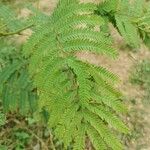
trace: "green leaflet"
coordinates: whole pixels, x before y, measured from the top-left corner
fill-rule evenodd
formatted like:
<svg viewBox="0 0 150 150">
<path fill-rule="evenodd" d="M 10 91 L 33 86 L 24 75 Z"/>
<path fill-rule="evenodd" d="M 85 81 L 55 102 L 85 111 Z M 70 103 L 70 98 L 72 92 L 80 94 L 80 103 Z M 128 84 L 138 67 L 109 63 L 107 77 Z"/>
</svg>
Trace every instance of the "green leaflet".
<svg viewBox="0 0 150 150">
<path fill-rule="evenodd" d="M 113 114 L 112 113 L 110 109 L 106 107 L 105 108 L 102 106 L 98 107 L 92 106 L 88 106 L 88 109 L 92 112 L 96 114 L 94 115 L 98 115 L 101 119 L 105 121 L 113 127 L 117 129 L 119 131 L 124 133 L 128 133 L 128 128 L 121 122 L 123 121 L 121 121 Z"/>
<path fill-rule="evenodd" d="M 24 30 L 31 27 L 33 24 L 33 23 L 35 24 L 38 19 L 38 18 L 31 21 L 31 19 L 28 19 L 26 20 L 22 18 L 23 19 L 19 19 L 17 15 L 14 11 L 12 11 L 10 7 L 3 5 L 0 1 L 0 37 L 12 35 L 18 32 L 21 32 L 24 28 Z"/>
<path fill-rule="evenodd" d="M 5 40 L 2 40 L 3 42 L 2 48 L 0 52 L 2 60 L 3 60 L 4 64 L 1 69 L 0 74 L 0 81 L 1 85 L 0 99 L 2 100 L 2 104 L 4 112 L 18 112 L 22 114 L 23 115 L 27 115 L 27 114 L 35 112 L 35 111 L 37 108 L 37 100 L 36 89 L 34 92 L 34 87 L 33 87 L 31 79 L 30 80 L 29 75 L 27 69 L 27 60 L 24 59 L 21 52 L 17 49 L 11 44 L 6 43 Z"/>
<path fill-rule="evenodd" d="M 103 140 L 101 136 L 99 135 L 98 131 L 95 130 L 94 127 L 93 127 L 88 124 L 89 128 L 88 126 L 87 133 L 88 135 L 91 140 L 91 141 L 93 144 L 96 150 L 97 149 L 106 150 L 107 149 L 107 145 L 106 144 Z"/>
<path fill-rule="evenodd" d="M 64 44 L 65 46 L 64 50 L 67 51 L 71 52 L 74 51 L 74 52 L 78 51 L 76 52 L 80 51 L 78 52 L 84 51 L 88 51 L 99 54 L 103 54 L 113 57 L 111 58 L 115 58 L 117 56 L 117 52 L 112 47 L 106 46 L 108 45 L 101 43 L 103 42 L 97 43 L 92 41 L 84 40 L 76 40 L 72 41 L 69 41 Z"/>
<path fill-rule="evenodd" d="M 145 0 L 136 0 L 132 1 L 126 0 L 107 0 L 105 1 L 99 5 L 97 10 L 101 17 L 101 14 L 106 20 L 109 19 L 109 20 L 114 26 L 118 31 L 128 45 L 134 48 L 136 48 L 140 47 L 141 41 L 144 41 L 144 44 L 147 39 L 148 38 L 144 38 L 150 33 L 150 24 L 149 20 L 150 16 L 149 9 L 149 5 L 148 3 L 146 7 L 144 4 L 146 4 Z M 148 46 L 147 43 L 146 41 L 146 45 Z M 107 20 L 106 23 L 107 24 L 108 24 Z"/>
<path fill-rule="evenodd" d="M 11 75 L 12 74 L 16 71 L 21 67 L 21 62 L 17 61 L 15 62 L 11 65 L 5 68 L 4 69 L 2 73 L 1 71 L 0 78 L 0 83 L 3 83 L 7 81 L 7 80 Z"/>
<path fill-rule="evenodd" d="M 105 0 L 104 2 L 100 3 L 98 7 L 98 11 L 99 11 L 103 14 L 108 13 L 112 13 L 116 12 L 118 7 L 120 3 L 120 0 Z"/>
<path fill-rule="evenodd" d="M 150 35 L 149 37 L 147 36 L 144 41 L 145 45 L 149 48 L 150 48 Z"/>
<path fill-rule="evenodd" d="M 84 111 L 86 112 L 85 116 L 86 114 L 86 118 L 90 125 L 91 126 L 99 133 L 99 137 L 100 135 L 104 140 L 108 146 L 109 147 L 110 147 L 115 150 L 121 150 L 123 149 L 122 145 L 118 140 L 112 133 L 110 129 L 109 131 L 109 128 L 103 123 L 101 119 L 96 116 L 88 111 Z"/>
<path fill-rule="evenodd" d="M 75 142 L 74 146 L 74 150 L 80 150 L 78 149 L 83 150 L 85 149 L 85 135 L 86 127 L 83 123 L 83 126 L 81 123 L 81 128 L 79 125 L 79 128 L 76 132 Z"/>
<path fill-rule="evenodd" d="M 20 20 L 16 19 L 15 15 L 16 17 L 16 15 L 10 8 L 0 3 L 0 22 L 6 23 L 5 24 L 10 31 L 14 31 L 22 27 L 23 23 L 20 22 Z M 4 25 L 2 28 L 5 29 L 3 27 L 5 27 Z"/>
<path fill-rule="evenodd" d="M 132 46 L 133 47 L 139 47 L 140 41 L 140 39 L 137 27 L 132 24 L 129 19 L 129 18 L 124 17 L 126 18 L 121 17 L 123 16 L 118 15 L 118 17 L 116 14 L 116 23 L 121 35 L 122 35 L 127 43 L 128 44 Z"/>
<path fill-rule="evenodd" d="M 4 113 L 0 111 L 0 127 L 4 125 L 5 125 L 6 121 L 6 117 Z"/>
<path fill-rule="evenodd" d="M 19 112 L 24 115 L 25 115 L 29 112 L 33 112 L 36 110 L 37 104 L 37 98 L 32 90 L 33 90 L 32 84 L 29 80 L 29 77 L 26 71 L 23 70 L 23 71 L 18 70 L 18 72 L 14 72 L 12 75 L 11 73 L 9 77 L 6 81 L 6 83 L 1 84 L 3 85 L 2 90 L 3 90 L 2 95 L 2 100 L 4 111 L 7 112 L 9 111 L 14 112 L 15 110 L 15 113 L 18 109 L 19 107 Z M 20 71 L 21 74 L 18 78 L 19 71 Z M 30 99 L 29 97 L 30 95 Z"/>
</svg>

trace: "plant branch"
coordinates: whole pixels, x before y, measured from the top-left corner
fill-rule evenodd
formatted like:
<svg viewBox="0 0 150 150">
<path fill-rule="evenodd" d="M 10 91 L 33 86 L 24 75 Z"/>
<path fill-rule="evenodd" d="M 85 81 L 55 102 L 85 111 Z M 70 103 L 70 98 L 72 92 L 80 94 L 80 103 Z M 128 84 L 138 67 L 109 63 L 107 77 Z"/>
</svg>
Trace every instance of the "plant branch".
<svg viewBox="0 0 150 150">
<path fill-rule="evenodd" d="M 56 150 L 55 146 L 53 142 L 53 136 L 50 130 L 49 131 L 50 137 L 50 141 L 52 148 L 51 146 L 52 150 Z"/>
<path fill-rule="evenodd" d="M 0 32 L 0 37 L 4 36 L 8 36 L 17 34 L 21 34 L 19 33 L 33 26 L 35 24 L 30 24 L 32 25 L 29 25 L 23 28 L 13 32 L 5 32 L 7 33 Z"/>
</svg>

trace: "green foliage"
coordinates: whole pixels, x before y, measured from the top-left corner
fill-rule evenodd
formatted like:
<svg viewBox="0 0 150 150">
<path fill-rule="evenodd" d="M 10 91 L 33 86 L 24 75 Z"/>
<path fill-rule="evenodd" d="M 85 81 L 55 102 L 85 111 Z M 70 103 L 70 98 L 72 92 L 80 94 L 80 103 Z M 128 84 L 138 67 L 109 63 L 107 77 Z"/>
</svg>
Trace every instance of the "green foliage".
<svg viewBox="0 0 150 150">
<path fill-rule="evenodd" d="M 109 35 L 108 25 L 110 21 L 124 38 L 127 44 L 133 47 L 139 47 L 142 41 L 150 48 L 150 3 L 143 0 L 135 0 L 131 2 L 127 0 L 106 0 L 98 6 L 98 11 L 96 5 L 91 3 L 80 3 L 76 0 L 60 0 L 54 12 L 50 17 L 31 7 L 30 8 L 36 15 L 31 16 L 29 20 L 20 21 L 10 9 L 3 5 L 0 6 L 0 21 L 0 36 L 4 36 L 4 33 L 14 34 L 23 29 L 26 29 L 26 25 L 34 24 L 37 28 L 32 28 L 34 33 L 23 47 L 23 55 L 21 48 L 17 48 L 11 44 L 4 42 L 10 38 L 1 38 L 0 63 L 0 91 L 0 96 L 2 100 L 4 111 L 10 112 L 19 110 L 23 115 L 36 110 L 44 115 L 49 127 L 53 129 L 57 139 L 63 140 L 60 143 L 62 149 L 72 148 L 76 150 L 81 150 L 85 148 L 85 140 L 89 138 L 95 149 L 110 149 L 118 150 L 122 149 L 122 144 L 117 140 L 116 130 L 120 132 L 127 133 L 129 129 L 117 118 L 121 113 L 126 111 L 121 101 L 122 96 L 114 87 L 114 81 L 117 81 L 117 77 L 102 67 L 98 67 L 87 62 L 80 60 L 76 57 L 76 53 L 84 51 L 99 54 L 106 55 L 116 59 L 117 51 L 113 48 L 111 38 Z M 149 60 L 143 62 L 137 69 L 132 81 L 139 84 L 150 93 L 149 88 Z M 20 133 L 14 136 L 21 140 L 26 141 L 26 133 Z M 28 119 L 30 125 L 35 123 L 34 119 Z M 146 101 L 150 99 L 149 93 L 145 97 Z M 39 104 L 37 107 L 37 93 L 39 97 Z M 98 17 L 95 12 L 99 14 Z M 2 112 L 2 119 L 4 117 Z"/>
<path fill-rule="evenodd" d="M 145 2 L 145 0 L 135 0 L 132 2 L 128 0 L 107 0 L 103 2 L 105 3 L 100 4 L 98 8 L 98 13 L 109 19 L 114 25 L 118 30 L 121 35 L 122 35 L 126 42 L 126 43 L 132 47 L 139 47 L 141 42 L 141 39 L 149 48 L 150 44 L 150 18 L 150 6 L 148 2 Z"/>
<path fill-rule="evenodd" d="M 47 15 L 46 15 L 35 8 L 33 6 L 29 5 L 28 4 L 28 9 L 31 10 L 32 14 L 27 18 L 18 18 L 15 12 L 9 7 L 0 3 L 0 37 L 8 36 L 10 35 L 19 34 L 23 31 L 34 26 L 37 26 L 42 23 L 46 22 L 47 18 L 48 19 Z M 33 28 L 32 28 L 33 30 L 35 29 Z"/>
<path fill-rule="evenodd" d="M 2 43 L 0 53 L 1 62 L 0 64 L 1 68 L 0 73 L 0 84 L 1 82 L 0 89 L 0 98 L 2 99 L 3 109 L 5 112 L 12 111 L 17 111 L 19 108 L 19 111 L 23 114 L 25 114 L 30 111 L 30 112 L 34 112 L 36 110 L 37 106 L 37 100 L 36 89 L 33 87 L 31 79 L 29 77 L 27 69 L 28 64 L 27 60 L 24 59 L 20 51 L 16 50 L 18 49 L 5 42 L 4 44 L 4 40 L 1 40 Z"/>
<path fill-rule="evenodd" d="M 4 125 L 5 125 L 6 121 L 6 117 L 5 114 L 0 111 L 0 127 Z"/>
<path fill-rule="evenodd" d="M 27 132 L 21 131 L 16 131 L 16 133 L 15 131 L 13 135 L 16 140 L 16 144 L 15 149 L 16 150 L 24 149 L 26 144 L 28 143 L 31 138 L 31 134 L 30 136 Z"/>
<path fill-rule="evenodd" d="M 6 148 L 8 147 L 4 145 L 0 145 L 0 149 L 3 150 L 9 150 Z"/>
<path fill-rule="evenodd" d="M 78 0 L 60 0 L 52 16 L 48 16 L 31 6 L 27 7 L 34 13 L 26 20 L 18 19 L 17 15 L 9 8 L 0 3 L 0 83 L 0 100 L 2 101 L 3 111 L 0 115 L 0 125 L 5 125 L 5 116 L 3 112 L 19 112 L 24 115 L 37 111 L 36 114 L 42 113 L 42 116 L 47 123 L 49 128 L 53 130 L 55 141 L 58 141 L 58 149 L 69 149 L 80 150 L 84 150 L 86 145 L 86 140 L 89 139 L 96 150 L 104 150 L 108 149 L 119 150 L 124 149 L 121 143 L 118 139 L 118 131 L 122 133 L 128 133 L 128 129 L 119 118 L 120 113 L 126 112 L 126 107 L 121 103 L 122 96 L 119 91 L 114 88 L 114 85 L 118 80 L 117 76 L 103 68 L 91 64 L 76 57 L 76 54 L 83 51 L 98 54 L 106 55 L 112 58 L 117 58 L 117 51 L 113 48 L 108 25 L 111 22 L 125 39 L 126 43 L 133 47 L 139 47 L 142 40 L 148 46 L 150 46 L 150 3 L 143 0 L 135 0 L 131 3 L 127 0 L 106 0 L 98 5 L 91 3 L 79 3 Z M 133 81 L 141 84 L 144 88 L 149 89 L 149 60 L 142 63 L 141 67 L 135 75 Z M 33 33 L 23 48 L 14 46 L 10 38 L 5 36 L 17 34 L 32 26 Z M 14 132 L 13 136 L 19 144 L 14 148 L 19 149 L 24 148 L 29 139 L 29 134 L 23 130 Z M 35 118 L 27 118 L 28 125 L 32 127 L 36 122 Z M 5 146 L 0 145 L 0 149 L 5 149 Z M 49 129 L 45 134 L 49 136 Z M 36 135 L 30 131 L 31 134 Z"/>
<path fill-rule="evenodd" d="M 112 128 L 124 133 L 128 133 L 128 128 L 118 118 L 118 113 L 126 111 L 120 100 L 122 96 L 117 90 L 113 88 L 114 81 L 117 81 L 117 77 L 103 68 L 92 65 L 87 62 L 83 62 L 74 56 L 78 52 L 87 51 L 98 54 L 104 54 L 114 58 L 118 55 L 107 35 L 101 31 L 101 26 L 103 26 L 105 22 L 102 18 L 94 14 L 94 12 L 98 7 L 94 4 L 90 3 L 84 4 L 74 0 L 60 0 L 52 16 L 50 17 L 48 22 L 37 28 L 24 46 L 23 51 L 26 58 L 29 58 L 29 73 L 33 78 L 34 85 L 37 89 L 39 100 L 39 107 L 40 111 L 46 110 L 49 114 L 48 123 L 49 127 L 54 128 L 54 133 L 58 139 L 62 139 L 66 149 L 73 141 L 74 150 L 84 150 L 85 146 L 85 140 L 88 135 L 96 150 L 105 149 L 110 147 L 115 150 L 122 150 L 122 145 L 112 131 Z M 95 31 L 95 26 L 99 26 L 99 31 Z"/>
<path fill-rule="evenodd" d="M 37 100 L 36 89 L 37 88 L 33 87 L 31 79 L 29 77 L 27 69 L 28 64 L 28 60 L 25 59 L 22 54 L 21 50 L 22 49 L 13 45 L 12 42 L 7 42 L 5 41 L 10 39 L 1 37 L 0 40 L 1 49 L 0 50 L 0 97 L 2 100 L 3 110 L 6 112 L 13 111 L 17 112 L 19 108 L 19 110 L 20 114 L 27 114 L 27 112 L 34 112 L 37 108 Z M 14 33 L 19 30 L 25 26 L 25 22 L 21 22 L 16 16 L 10 8 L 1 4 L 0 7 L 0 36 L 7 35 L 7 33 Z"/>
<path fill-rule="evenodd" d="M 27 26 L 29 22 L 26 21 L 22 19 L 23 20 L 21 20 L 17 18 L 15 13 L 8 7 L 0 3 L 0 36 L 4 36 L 3 35 L 2 33 L 9 32 L 14 32 L 23 28 L 25 28 L 25 26 Z"/>
</svg>

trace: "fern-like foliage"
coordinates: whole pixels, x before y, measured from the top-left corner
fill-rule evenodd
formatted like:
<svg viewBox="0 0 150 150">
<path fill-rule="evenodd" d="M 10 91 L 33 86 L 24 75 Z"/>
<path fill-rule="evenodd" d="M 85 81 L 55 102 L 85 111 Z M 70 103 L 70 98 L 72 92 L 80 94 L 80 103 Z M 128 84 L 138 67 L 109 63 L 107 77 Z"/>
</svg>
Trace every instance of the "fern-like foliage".
<svg viewBox="0 0 150 150">
<path fill-rule="evenodd" d="M 4 125 L 6 122 L 6 117 L 4 113 L 0 111 L 0 127 Z"/>
<path fill-rule="evenodd" d="M 45 14 L 39 11 L 35 8 L 31 6 L 27 8 L 29 8 L 32 12 L 32 15 L 25 19 L 26 18 L 18 18 L 18 17 L 15 12 L 10 7 L 5 5 L 2 3 L 0 3 L 0 37 L 12 35 L 17 34 L 21 34 L 19 33 L 25 30 L 32 27 L 33 31 L 34 30 L 33 26 L 37 26 L 43 22 L 47 22 L 45 21 L 49 18 Z"/>
<path fill-rule="evenodd" d="M 22 28 L 27 25 L 27 23 L 24 19 L 24 21 L 19 20 L 16 16 L 16 15 L 12 9 L 11 9 L 7 6 L 6 6 L 1 3 L 0 4 L 0 35 L 1 37 L 2 33 L 7 32 L 14 32 Z"/>
<path fill-rule="evenodd" d="M 98 9 L 98 13 L 102 15 L 104 16 L 102 17 L 108 18 L 114 25 L 118 30 L 120 33 L 124 38 L 127 44 L 133 47 L 139 47 L 142 40 L 143 40 L 146 45 L 149 46 L 150 44 L 150 18 L 150 14 L 149 9 L 150 11 L 150 5 L 144 0 L 135 0 L 131 2 L 132 1 L 126 0 L 107 0 L 105 1 L 99 5 Z"/>
<path fill-rule="evenodd" d="M 4 112 L 18 112 L 18 110 L 21 114 L 26 115 L 30 112 L 31 113 L 35 112 L 36 109 L 37 111 L 37 96 L 36 89 L 37 88 L 33 87 L 32 81 L 29 77 L 28 70 L 27 71 L 28 64 L 28 60 L 23 57 L 22 52 L 22 48 L 18 46 L 19 47 L 15 47 L 11 40 L 7 37 L 4 38 L 3 36 L 12 35 L 17 32 L 27 28 L 25 27 L 30 25 L 26 24 L 29 23 L 36 23 L 38 19 L 38 18 L 35 17 L 27 20 L 27 21 L 18 19 L 16 14 L 9 7 L 4 5 L 0 3 L 0 100 L 2 100 L 2 104 Z"/>
<path fill-rule="evenodd" d="M 24 115 L 28 113 L 29 112 L 33 112 L 36 110 L 37 106 L 37 98 L 36 91 L 32 84 L 32 82 L 29 77 L 27 69 L 28 64 L 27 60 L 25 60 L 20 52 L 16 48 L 11 45 L 7 44 L 4 40 L 2 41 L 0 41 L 1 45 L 0 56 L 1 61 L 0 64 L 1 68 L 0 73 L 0 99 L 2 100 L 3 110 L 6 112 L 18 112 L 18 109 L 20 113 Z"/>
<path fill-rule="evenodd" d="M 74 150 L 84 150 L 85 146 L 85 140 L 88 136 L 96 150 L 104 150 L 110 148 L 114 150 L 122 150 L 122 145 L 112 131 L 112 128 L 124 133 L 128 132 L 127 128 L 118 117 L 117 113 L 120 113 L 126 111 L 120 100 L 121 94 L 113 88 L 114 81 L 117 81 L 117 77 L 102 67 L 98 67 L 78 59 L 75 55 L 77 52 L 86 51 L 98 54 L 104 54 L 114 58 L 117 54 L 116 50 L 112 47 L 112 44 L 106 34 L 101 31 L 101 26 L 103 26 L 105 22 L 102 18 L 94 14 L 94 12 L 97 8 L 96 4 L 88 3 L 80 3 L 76 0 L 60 0 L 52 16 L 50 17 L 48 22 L 37 28 L 24 47 L 23 51 L 25 56 L 29 59 L 29 72 L 34 81 L 34 85 L 37 89 L 39 98 L 39 107 L 41 111 L 44 109 L 49 113 L 49 117 L 48 121 L 49 127 L 54 128 L 55 135 L 62 140 L 66 148 L 72 141 L 74 144 Z M 95 31 L 95 26 L 99 26 L 99 31 Z"/>
</svg>

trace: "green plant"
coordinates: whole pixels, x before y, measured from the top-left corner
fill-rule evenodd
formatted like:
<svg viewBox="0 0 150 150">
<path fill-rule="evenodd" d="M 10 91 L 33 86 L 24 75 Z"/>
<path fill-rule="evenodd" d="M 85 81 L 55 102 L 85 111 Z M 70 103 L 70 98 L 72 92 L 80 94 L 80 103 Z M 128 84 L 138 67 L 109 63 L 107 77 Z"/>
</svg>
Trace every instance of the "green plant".
<svg viewBox="0 0 150 150">
<path fill-rule="evenodd" d="M 6 112 L 11 111 L 15 111 L 19 108 L 20 113 L 25 114 L 30 111 L 30 112 L 34 112 L 36 110 L 37 104 L 37 99 L 36 90 L 33 86 L 28 74 L 27 69 L 28 62 L 22 56 L 20 52 L 18 52 L 16 48 L 8 45 L 6 45 L 3 42 L 3 48 L 1 44 L 1 65 L 2 69 L 0 73 L 0 84 L 1 82 L 0 88 L 0 92 L 2 96 L 2 98 L 3 110 Z"/>
<path fill-rule="evenodd" d="M 74 149 L 80 150 L 85 148 L 85 140 L 88 136 L 96 149 L 106 149 L 107 147 L 111 147 L 116 150 L 122 149 L 121 144 L 113 134 L 109 128 L 112 127 L 124 133 L 128 132 L 127 128 L 118 118 L 115 113 L 124 111 L 124 107 L 119 99 L 121 98 L 121 94 L 113 88 L 113 80 L 117 80 L 117 77 L 102 67 L 98 67 L 82 61 L 75 57 L 75 53 L 83 51 L 88 51 L 99 54 L 106 54 L 114 58 L 117 54 L 108 37 L 103 32 L 94 31 L 94 27 L 98 25 L 99 26 L 104 24 L 104 20 L 94 14 L 94 10 L 96 10 L 96 5 L 89 3 L 85 4 L 81 3 L 81 4 L 74 0 L 67 1 L 65 0 L 61 0 L 57 6 L 53 14 L 45 25 L 38 28 L 25 45 L 23 51 L 26 57 L 29 58 L 29 74 L 33 77 L 34 85 L 37 89 L 39 97 L 39 104 L 40 110 L 44 109 L 49 113 L 48 126 L 54 128 L 54 132 L 58 139 L 62 139 L 66 148 L 73 140 Z"/>
<path fill-rule="evenodd" d="M 7 150 L 7 146 L 3 145 L 0 145 L 0 149 L 3 150 Z"/>
<path fill-rule="evenodd" d="M 30 139 L 30 135 L 27 133 L 23 131 L 15 131 L 13 137 L 14 135 L 15 140 L 16 138 L 16 144 L 17 142 L 15 149 L 16 150 L 24 149 L 26 144 L 27 144 Z"/>
<path fill-rule="evenodd" d="M 32 25 L 25 25 L 28 23 L 24 21 L 21 22 L 19 19 L 16 19 L 15 15 L 9 7 L 2 5 L 0 7 L 0 36 L 2 36 L 0 40 L 1 49 L 0 50 L 0 84 L 1 82 L 0 89 L 0 94 L 2 97 L 3 110 L 6 112 L 15 111 L 19 110 L 21 114 L 27 114 L 27 112 L 33 112 L 36 110 L 37 104 L 37 98 L 36 89 L 33 87 L 32 82 L 29 77 L 27 69 L 28 64 L 28 60 L 24 58 L 21 51 L 21 47 L 16 47 L 16 45 L 11 42 L 7 42 L 5 41 L 9 38 L 3 38 L 6 36 L 15 34 L 16 32 L 19 33 L 29 27 Z"/>
<path fill-rule="evenodd" d="M 6 117 L 5 114 L 0 111 L 0 127 L 4 125 L 5 125 L 6 121 Z"/>
<path fill-rule="evenodd" d="M 114 26 L 119 32 L 123 37 L 128 45 L 129 45 L 136 48 L 140 46 L 141 41 L 143 41 L 149 48 L 150 46 L 150 3 L 145 1 L 146 0 L 133 0 L 132 2 L 128 0 L 107 0 L 102 3 L 101 2 L 98 8 L 97 13 L 101 15 L 105 18 L 107 24 L 110 22 L 112 22 Z"/>
<path fill-rule="evenodd" d="M 78 0 L 60 0 L 56 8 L 51 16 L 44 15 L 38 11 L 31 8 L 36 14 L 28 19 L 21 21 L 15 17 L 15 14 L 9 15 L 10 11 L 8 7 L 4 6 L 0 6 L 0 12 L 5 12 L 0 14 L 0 35 L 1 39 L 0 62 L 0 90 L 0 96 L 2 100 L 3 107 L 6 112 L 18 111 L 25 115 L 29 112 L 34 112 L 41 113 L 49 128 L 52 128 L 56 139 L 62 140 L 65 149 L 72 144 L 74 150 L 81 150 L 85 148 L 86 140 L 90 140 L 93 146 L 96 150 L 103 149 L 108 149 L 119 150 L 123 149 L 121 144 L 117 137 L 116 130 L 124 133 L 128 133 L 128 129 L 118 117 L 122 113 L 127 111 L 121 100 L 122 96 L 120 92 L 114 88 L 114 84 L 118 81 L 118 77 L 104 68 L 93 65 L 78 58 L 76 54 L 83 51 L 99 54 L 106 55 L 112 58 L 117 58 L 117 51 L 113 47 L 113 43 L 109 35 L 108 24 L 111 21 L 121 34 L 131 46 L 138 46 L 138 42 L 141 38 L 149 43 L 149 16 L 149 9 L 145 7 L 142 14 L 146 19 L 141 22 L 145 24 L 140 27 L 141 15 L 137 16 L 130 22 L 130 17 L 126 17 L 122 14 L 125 7 L 129 4 L 128 1 L 118 1 L 112 0 L 106 1 L 98 6 L 92 3 L 79 3 Z M 32 27 L 33 33 L 23 47 L 17 47 L 10 43 L 6 42 L 10 35 L 20 34 L 24 30 Z M 128 14 L 131 10 L 136 14 L 135 9 L 141 6 L 140 1 L 136 1 L 138 6 L 134 8 L 127 9 Z M 124 16 L 120 18 L 120 14 Z M 135 38 L 136 34 L 139 38 Z"/>
</svg>

